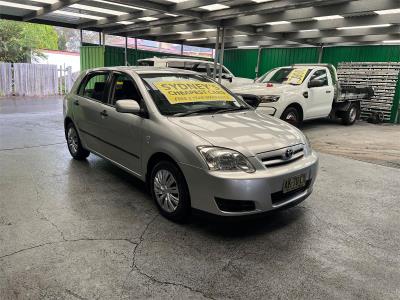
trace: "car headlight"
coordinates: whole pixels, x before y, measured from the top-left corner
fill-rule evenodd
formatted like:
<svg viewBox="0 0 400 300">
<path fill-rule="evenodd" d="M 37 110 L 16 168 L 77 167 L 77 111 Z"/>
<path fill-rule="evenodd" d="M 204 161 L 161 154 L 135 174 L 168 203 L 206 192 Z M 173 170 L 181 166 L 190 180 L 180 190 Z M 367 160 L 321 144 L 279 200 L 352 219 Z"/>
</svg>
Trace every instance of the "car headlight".
<svg viewBox="0 0 400 300">
<path fill-rule="evenodd" d="M 277 102 L 280 98 L 280 96 L 276 95 L 267 95 L 265 96 L 260 96 L 259 98 L 261 103 L 266 103 Z"/>
<path fill-rule="evenodd" d="M 256 172 L 254 167 L 245 156 L 238 152 L 233 150 L 224 148 L 209 146 L 201 146 L 197 148 L 205 160 L 210 170 L 215 171 L 243 171 L 249 173 Z"/>
</svg>

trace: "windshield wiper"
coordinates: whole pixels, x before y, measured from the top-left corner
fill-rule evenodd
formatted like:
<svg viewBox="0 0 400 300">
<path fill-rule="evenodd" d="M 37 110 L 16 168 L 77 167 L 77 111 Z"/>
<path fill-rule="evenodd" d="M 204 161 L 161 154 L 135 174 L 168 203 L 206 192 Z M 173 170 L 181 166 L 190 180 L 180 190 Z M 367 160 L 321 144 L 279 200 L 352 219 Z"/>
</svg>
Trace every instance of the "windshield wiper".
<svg viewBox="0 0 400 300">
<path fill-rule="evenodd" d="M 183 117 L 181 116 L 186 116 L 199 113 L 213 112 L 221 110 L 225 109 L 224 108 L 218 107 L 208 107 L 200 109 L 191 111 L 178 113 L 177 113 L 172 116 Z"/>
<path fill-rule="evenodd" d="M 215 114 L 228 112 L 235 111 L 247 110 L 250 108 L 243 106 L 239 106 L 241 107 L 236 107 L 224 109 L 220 110 L 214 113 L 217 113 Z"/>
</svg>

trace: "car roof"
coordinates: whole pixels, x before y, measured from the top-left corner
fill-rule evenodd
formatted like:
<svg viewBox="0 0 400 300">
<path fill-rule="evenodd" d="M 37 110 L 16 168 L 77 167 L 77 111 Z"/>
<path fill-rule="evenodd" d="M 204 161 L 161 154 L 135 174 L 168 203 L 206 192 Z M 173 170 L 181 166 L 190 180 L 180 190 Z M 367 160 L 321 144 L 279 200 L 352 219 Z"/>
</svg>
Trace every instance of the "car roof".
<svg viewBox="0 0 400 300">
<path fill-rule="evenodd" d="M 155 60 L 164 61 L 180 61 L 185 62 L 202 63 L 213 63 L 213 61 L 197 59 L 182 58 L 170 57 L 164 57 L 160 58 L 158 57 L 155 57 L 151 58 L 140 59 L 137 61 L 157 61 Z"/>
<path fill-rule="evenodd" d="M 174 68 L 161 67 L 139 66 L 116 66 L 112 67 L 103 67 L 95 68 L 87 70 L 87 72 L 98 71 L 114 71 L 129 72 L 133 72 L 139 74 L 158 74 L 156 73 L 163 74 L 168 73 L 175 74 L 179 73 L 180 74 L 194 74 L 199 75 L 199 73 L 193 71 Z"/>
</svg>

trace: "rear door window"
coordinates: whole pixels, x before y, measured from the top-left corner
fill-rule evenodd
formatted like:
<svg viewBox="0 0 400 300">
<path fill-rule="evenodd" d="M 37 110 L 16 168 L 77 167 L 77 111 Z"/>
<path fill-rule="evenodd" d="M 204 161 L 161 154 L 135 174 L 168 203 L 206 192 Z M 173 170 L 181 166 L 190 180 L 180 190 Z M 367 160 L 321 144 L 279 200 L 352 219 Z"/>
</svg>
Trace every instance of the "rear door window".
<svg viewBox="0 0 400 300">
<path fill-rule="evenodd" d="M 185 69 L 185 63 L 182 61 L 168 61 L 167 66 L 168 67 L 172 68 Z"/>
<path fill-rule="evenodd" d="M 154 66 L 154 61 L 146 60 L 142 61 L 138 61 L 138 65 L 141 66 Z"/>
<path fill-rule="evenodd" d="M 97 72 L 88 75 L 83 86 L 81 87 L 79 92 L 80 96 L 98 101 L 105 103 L 107 103 L 107 83 L 109 76 L 109 72 Z"/>
</svg>

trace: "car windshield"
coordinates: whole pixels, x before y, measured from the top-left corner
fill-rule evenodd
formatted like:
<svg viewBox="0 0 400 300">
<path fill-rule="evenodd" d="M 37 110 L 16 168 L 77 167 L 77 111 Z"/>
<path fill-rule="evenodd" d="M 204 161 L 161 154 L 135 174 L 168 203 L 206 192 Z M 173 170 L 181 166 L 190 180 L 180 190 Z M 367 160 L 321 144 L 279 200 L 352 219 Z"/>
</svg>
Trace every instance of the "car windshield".
<svg viewBox="0 0 400 300">
<path fill-rule="evenodd" d="M 307 68 L 295 68 L 289 67 L 291 68 L 282 68 L 278 70 L 274 73 L 269 72 L 262 76 L 258 81 L 258 82 L 263 83 L 270 83 L 285 84 L 298 85 L 302 84 L 306 77 L 307 77 L 311 70 Z"/>
<path fill-rule="evenodd" d="M 204 76 L 193 74 L 142 74 L 141 77 L 161 114 L 172 116 L 184 116 L 194 114 L 219 113 L 252 109 L 250 106 L 220 85 Z"/>
</svg>

